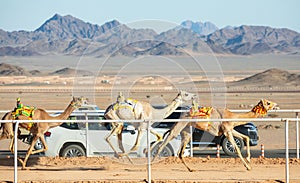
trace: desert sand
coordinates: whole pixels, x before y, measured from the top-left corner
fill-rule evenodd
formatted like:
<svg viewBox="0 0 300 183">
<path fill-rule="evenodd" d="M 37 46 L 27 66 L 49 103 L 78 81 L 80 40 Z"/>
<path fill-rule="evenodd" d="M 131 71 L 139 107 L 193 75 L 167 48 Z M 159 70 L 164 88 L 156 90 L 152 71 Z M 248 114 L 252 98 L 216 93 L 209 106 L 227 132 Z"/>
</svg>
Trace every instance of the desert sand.
<svg viewBox="0 0 300 183">
<path fill-rule="evenodd" d="M 169 157 L 157 161 L 152 164 L 152 181 L 157 183 L 161 182 L 176 183 L 182 182 L 186 183 L 199 182 L 244 182 L 248 183 L 252 182 L 281 182 L 285 181 L 285 159 L 275 158 L 252 158 L 252 164 L 253 170 L 248 171 L 244 168 L 239 159 L 231 158 L 224 158 L 220 159 L 214 158 L 187 158 L 187 163 L 196 171 L 192 172 L 188 172 L 179 159 L 175 157 Z M 18 170 L 18 177 L 20 182 L 71 182 L 87 182 L 108 183 L 112 182 L 123 183 L 132 182 L 134 183 L 147 182 L 147 168 L 146 159 L 133 159 L 134 164 L 129 164 L 125 159 L 123 163 L 113 158 L 100 157 L 88 158 L 83 157 L 77 158 L 57 158 L 42 157 L 38 158 L 31 158 L 29 162 L 30 170 Z M 0 166 L 1 173 L 0 176 L 0 182 L 11 182 L 13 179 L 13 158 L 1 159 Z M 300 160 L 296 159 L 290 159 L 290 182 L 300 182 Z"/>
<path fill-rule="evenodd" d="M 28 165 L 31 170 L 21 170 L 19 167 L 18 176 L 20 182 L 56 182 L 60 183 L 65 182 L 115 182 L 119 183 L 128 182 L 147 182 L 146 159 L 137 158 L 133 160 L 136 164 L 129 164 L 126 160 L 122 160 L 106 157 L 102 157 L 84 158 L 86 157 L 67 159 L 69 158 L 31 157 Z M 173 183 L 183 182 L 187 183 L 196 182 L 280 182 L 285 180 L 285 159 L 259 158 L 252 158 L 252 164 L 253 170 L 247 171 L 243 166 L 239 159 L 233 158 L 223 158 L 219 159 L 213 158 L 188 158 L 188 163 L 196 172 L 188 172 L 179 159 L 171 157 L 152 164 L 152 181 Z M 13 108 L 15 104 L 15 98 L 21 94 L 24 103 L 30 103 L 43 108 L 60 110 L 64 109 L 71 98 L 72 93 L 24 93 L 13 92 L 1 94 L 1 102 L 6 104 L 0 108 L 5 109 Z M 268 93 L 229 93 L 227 96 L 228 105 L 235 109 L 247 109 L 250 105 L 255 103 L 261 98 L 267 98 L 277 102 L 286 109 L 295 109 L 298 105 L 297 100 L 299 93 L 272 93 L 272 96 Z M 259 128 L 260 144 L 264 144 L 266 149 L 284 149 L 284 123 L 279 122 L 277 123 L 266 122 L 260 123 L 255 123 Z M 8 157 L 0 159 L 0 182 L 13 182 L 13 157 Z M 290 159 L 290 182 L 300 182 L 300 161 L 297 159 Z M 101 109 L 111 102 L 110 93 L 102 93 L 96 95 L 95 100 Z M 289 128 L 290 136 L 289 135 L 290 148 L 295 148 L 295 123 L 291 123 Z M 294 117 L 295 113 L 283 114 L 275 113 L 271 116 L 276 117 L 287 116 Z M 171 100 L 176 93 L 162 94 L 169 97 L 165 100 Z M 146 92 L 136 96 L 141 100 L 146 99 Z M 260 149 L 259 145 L 250 149 Z M 208 104 L 210 100 L 206 100 Z M 154 92 L 153 95 L 158 95 Z M 205 101 L 205 96 L 202 100 Z"/>
<path fill-rule="evenodd" d="M 196 171 L 188 172 L 181 162 L 175 157 L 168 157 L 152 164 L 152 181 L 158 183 L 164 182 L 171 183 L 186 182 L 184 183 L 201 182 L 244 182 L 248 183 L 257 182 L 285 182 L 285 159 L 267 157 L 263 159 L 256 157 L 252 159 L 252 170 L 248 171 L 243 166 L 239 159 L 233 158 L 204 158 L 196 157 L 187 159 L 188 164 Z M 135 164 L 130 164 L 124 160 L 119 160 L 114 158 L 104 157 L 74 158 L 70 159 L 66 158 L 34 157 L 30 157 L 28 165 L 30 170 L 21 170 L 19 167 L 18 176 L 20 182 L 32 182 L 36 183 L 45 182 L 51 183 L 56 182 L 60 183 L 65 182 L 101 182 L 106 183 L 115 182 L 119 183 L 138 182 L 147 182 L 146 159 L 138 158 L 134 159 Z M 20 96 L 24 105 L 30 105 L 49 110 L 63 110 L 68 104 L 72 96 L 77 95 L 83 95 L 89 97 L 91 103 L 96 104 L 103 110 L 111 103 L 115 101 L 116 93 L 112 93 L 111 89 L 99 88 L 90 92 L 81 92 L 73 88 L 72 78 L 66 78 L 55 76 L 39 78 L 35 77 L 31 78 L 34 84 L 27 84 L 28 78 L 22 77 L 11 78 L 11 77 L 1 78 L 2 82 L 11 84 L 0 86 L 0 110 L 9 110 L 15 107 L 15 99 Z M 215 104 L 213 99 L 217 99 L 222 98 L 229 109 L 249 109 L 258 102 L 262 97 L 278 103 L 281 109 L 300 109 L 300 99 L 299 86 L 296 89 L 291 91 L 276 91 L 272 90 L 260 92 L 256 91 L 234 91 L 222 93 L 198 92 L 200 104 L 204 106 L 210 106 Z M 284 123 L 280 122 L 275 123 L 267 122 L 257 122 L 260 137 L 259 144 L 264 144 L 266 149 L 284 149 Z M 139 100 L 148 101 L 154 103 L 170 102 L 175 96 L 177 91 L 151 90 L 155 87 L 165 87 L 164 83 L 156 85 L 155 80 L 145 80 L 145 83 L 149 81 L 147 90 L 135 91 L 131 91 L 126 94 Z M 236 80 L 263 70 L 270 65 L 274 64 L 274 60 L 264 67 L 257 68 L 256 65 L 246 64 L 246 66 L 252 68 L 244 68 L 245 73 L 239 70 L 242 66 L 234 64 L 228 64 L 226 59 L 223 66 L 231 67 L 227 69 L 238 68 L 227 75 L 228 81 Z M 13 157 L 0 158 L 0 182 L 13 182 Z M 300 182 L 300 163 L 299 159 L 290 159 L 290 182 Z M 289 128 L 290 134 L 289 139 L 290 148 L 295 149 L 295 123 L 290 123 Z M 283 63 L 279 68 L 292 69 L 294 73 L 299 71 L 299 64 L 293 61 L 294 65 Z M 295 113 L 272 113 L 265 117 L 295 117 Z M 102 86 L 106 87 L 107 85 L 105 76 L 99 80 Z M 24 81 L 25 83 L 16 85 L 16 81 Z M 250 149 L 260 149 L 259 145 Z M 49 66 L 48 69 L 54 69 Z M 2 150 L 7 147 L 1 147 Z M 166 85 L 168 90 L 169 85 Z"/>
</svg>

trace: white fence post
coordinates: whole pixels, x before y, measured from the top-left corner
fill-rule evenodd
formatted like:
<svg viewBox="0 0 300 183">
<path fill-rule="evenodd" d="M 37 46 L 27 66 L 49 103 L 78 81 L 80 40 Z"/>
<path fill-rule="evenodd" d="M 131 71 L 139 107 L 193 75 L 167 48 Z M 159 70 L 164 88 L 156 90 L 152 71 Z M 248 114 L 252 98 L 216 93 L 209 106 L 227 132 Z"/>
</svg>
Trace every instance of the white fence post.
<svg viewBox="0 0 300 183">
<path fill-rule="evenodd" d="M 88 125 L 88 117 L 86 111 L 85 114 L 85 118 L 86 124 L 85 122 L 86 130 L 86 157 L 89 157 L 89 146 L 88 145 L 89 139 L 88 130 L 89 132 Z"/>
<path fill-rule="evenodd" d="M 151 142 L 150 137 L 150 125 L 151 123 L 149 119 L 147 122 L 147 150 L 148 148 L 147 153 L 147 159 L 148 163 L 147 168 L 148 178 L 148 182 L 151 183 L 151 152 L 150 147 L 151 149 L 150 140 Z"/>
<path fill-rule="evenodd" d="M 299 158 L 299 123 L 298 112 L 296 112 L 296 156 L 298 160 Z"/>
<path fill-rule="evenodd" d="M 190 134 L 191 138 L 190 143 L 190 157 L 193 157 L 193 142 L 192 144 L 193 140 L 193 128 L 191 124 L 190 127 Z"/>
<path fill-rule="evenodd" d="M 288 142 L 289 132 L 288 134 L 289 121 L 287 118 L 285 121 L 285 149 L 286 153 L 285 151 L 286 155 L 286 168 L 285 172 L 286 176 L 285 174 L 286 179 L 286 183 L 289 183 L 289 142 L 288 144 L 289 140 Z"/>
<path fill-rule="evenodd" d="M 16 121 L 14 135 L 14 182 L 17 183 L 18 181 L 18 170 L 17 172 L 18 161 L 17 157 L 18 153 L 18 137 L 17 139 L 18 135 L 18 131 L 19 121 Z"/>
</svg>

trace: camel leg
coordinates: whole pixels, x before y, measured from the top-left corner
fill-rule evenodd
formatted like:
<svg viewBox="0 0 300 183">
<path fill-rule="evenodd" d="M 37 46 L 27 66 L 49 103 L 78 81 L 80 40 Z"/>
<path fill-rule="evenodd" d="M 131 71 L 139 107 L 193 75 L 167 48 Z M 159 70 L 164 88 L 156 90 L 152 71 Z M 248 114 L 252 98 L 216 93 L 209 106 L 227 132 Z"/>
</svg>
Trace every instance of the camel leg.
<svg viewBox="0 0 300 183">
<path fill-rule="evenodd" d="M 140 126 L 138 129 L 138 132 L 135 143 L 131 149 L 127 152 L 125 153 L 119 154 L 119 156 L 127 156 L 128 158 L 128 154 L 131 153 L 131 152 L 136 150 L 140 143 L 140 141 L 142 134 L 142 129 Z"/>
<path fill-rule="evenodd" d="M 121 153 L 125 153 L 125 151 L 122 141 L 122 133 L 118 133 L 117 135 L 118 139 L 118 143 L 119 149 L 123 152 Z"/>
<path fill-rule="evenodd" d="M 34 144 L 35 144 L 39 137 L 39 136 L 36 135 L 36 137 L 35 135 L 30 146 L 25 156 L 24 160 L 23 160 L 19 158 L 18 159 L 22 164 L 22 169 L 26 169 L 26 164 L 30 155 L 31 155 L 34 148 Z"/>
<path fill-rule="evenodd" d="M 0 137 L 0 140 L 6 139 L 10 139 L 13 138 L 13 135 L 5 134 L 7 133 L 2 133 Z"/>
<path fill-rule="evenodd" d="M 248 164 L 244 159 L 239 148 L 236 144 L 234 140 L 234 138 L 232 132 L 233 131 L 226 131 L 228 132 L 224 132 L 224 134 L 231 143 L 233 146 L 238 156 L 242 161 L 243 165 L 248 169 L 246 170 L 251 170 L 251 166 L 249 165 Z"/>
<path fill-rule="evenodd" d="M 12 153 L 14 154 L 14 136 L 12 136 L 12 137 L 9 148 Z"/>
<path fill-rule="evenodd" d="M 249 164 L 250 162 L 251 155 L 250 152 L 250 139 L 249 137 L 234 130 L 233 131 L 233 136 L 240 138 L 242 138 L 246 143 L 247 156 L 246 159 L 248 162 Z"/>
<path fill-rule="evenodd" d="M 154 135 L 156 136 L 157 140 L 151 145 L 150 152 L 151 152 L 156 145 L 163 140 L 163 139 L 162 135 L 151 129 L 150 132 Z"/>
<path fill-rule="evenodd" d="M 179 122 L 175 124 L 171 129 L 168 136 L 165 139 L 161 145 L 160 143 L 160 145 L 157 152 L 152 161 L 153 161 L 158 157 L 161 152 L 172 139 L 173 139 L 186 127 L 187 123 L 183 123 Z"/>
<path fill-rule="evenodd" d="M 32 150 L 31 154 L 34 154 L 44 152 L 48 150 L 48 146 L 43 135 L 38 138 L 41 140 L 41 141 L 43 145 L 43 148 L 38 150 Z"/>
<path fill-rule="evenodd" d="M 140 144 L 140 142 L 142 135 L 143 131 L 142 133 L 142 128 L 140 127 L 138 127 L 138 135 L 137 133 L 136 141 L 132 148 L 131 148 L 129 152 L 131 152 L 137 150 L 137 149 Z"/>
<path fill-rule="evenodd" d="M 133 164 L 133 162 L 129 156 L 127 155 L 129 154 L 125 154 L 125 150 L 122 143 L 122 133 L 119 133 L 117 134 L 118 138 L 118 142 L 119 148 L 122 152 L 122 154 L 118 154 L 118 156 L 126 156 L 129 161 Z"/>
<path fill-rule="evenodd" d="M 178 156 L 181 160 L 182 162 L 185 166 L 190 172 L 191 172 L 195 171 L 191 169 L 187 164 L 184 159 L 184 150 L 185 150 L 188 143 L 190 142 L 191 138 L 189 131 L 189 128 L 185 128 L 181 133 L 181 146 L 179 151 Z"/>
<path fill-rule="evenodd" d="M 115 127 L 114 125 L 114 127 L 110 133 L 105 139 L 109 145 L 113 150 L 114 151 L 116 156 L 118 156 L 118 153 L 114 146 L 111 144 L 110 139 L 112 135 L 117 134 L 121 134 L 123 128 L 123 124 L 119 123 L 117 123 Z"/>
</svg>

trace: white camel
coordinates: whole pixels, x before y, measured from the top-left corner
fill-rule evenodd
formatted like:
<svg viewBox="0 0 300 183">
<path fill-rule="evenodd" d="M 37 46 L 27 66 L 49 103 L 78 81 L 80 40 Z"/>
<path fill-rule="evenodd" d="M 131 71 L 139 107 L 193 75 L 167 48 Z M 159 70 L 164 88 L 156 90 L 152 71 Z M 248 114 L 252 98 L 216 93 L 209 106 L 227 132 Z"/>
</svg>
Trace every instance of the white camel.
<svg viewBox="0 0 300 183">
<path fill-rule="evenodd" d="M 184 91 L 180 91 L 170 104 L 165 107 L 161 109 L 157 109 L 153 107 L 150 103 L 142 101 L 138 101 L 133 99 L 126 99 L 120 94 L 116 103 L 111 104 L 106 110 L 105 115 L 104 115 L 106 119 L 117 120 L 140 120 L 138 119 L 145 120 L 159 120 L 163 119 L 167 117 L 175 111 L 178 106 L 182 105 L 183 102 L 188 101 L 194 99 L 197 95 Z M 123 155 L 128 156 L 129 153 L 136 150 L 140 143 L 141 136 L 142 132 L 142 129 L 145 129 L 145 123 L 132 123 L 133 126 L 138 130 L 138 134 L 135 143 L 128 153 L 126 153 L 122 144 L 122 134 L 124 123 L 120 122 L 116 122 L 112 124 L 112 129 L 110 134 L 106 138 L 106 140 L 110 146 L 114 151 L 117 155 L 121 156 Z M 118 143 L 119 147 L 123 154 L 118 154 L 117 151 L 111 143 L 109 138 L 115 134 L 118 136 Z M 162 140 L 162 137 L 163 136 L 151 129 L 152 134 L 156 135 L 157 139 L 157 143 Z M 152 147 L 156 146 L 154 144 Z"/>
</svg>

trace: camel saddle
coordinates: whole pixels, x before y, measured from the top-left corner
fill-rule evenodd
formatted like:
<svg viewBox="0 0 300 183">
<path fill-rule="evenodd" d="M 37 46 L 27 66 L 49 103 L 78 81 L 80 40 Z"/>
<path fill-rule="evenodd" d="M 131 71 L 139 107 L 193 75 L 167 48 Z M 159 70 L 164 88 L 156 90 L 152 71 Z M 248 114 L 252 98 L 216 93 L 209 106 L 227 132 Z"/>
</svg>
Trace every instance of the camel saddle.
<svg viewBox="0 0 300 183">
<path fill-rule="evenodd" d="M 32 120 L 32 118 L 34 114 L 35 109 L 37 108 L 29 106 L 28 106 L 24 106 L 21 108 L 15 108 L 15 109 L 12 113 L 13 119 L 15 120 L 19 119 L 19 116 L 24 116 L 28 118 L 28 120 Z M 31 130 L 30 129 L 33 125 L 33 123 L 23 123 L 27 125 L 27 130 Z"/>
<path fill-rule="evenodd" d="M 134 109 L 138 101 L 134 99 L 129 98 L 127 99 L 126 100 L 115 103 L 115 105 L 113 107 L 114 110 L 118 110 L 122 108 L 127 108 L 131 110 L 132 111 L 134 111 Z"/>
<path fill-rule="evenodd" d="M 201 107 L 196 108 L 198 109 L 192 108 L 191 108 L 189 113 L 191 117 L 195 118 L 198 117 L 205 117 L 209 118 L 211 114 L 212 110 L 212 107 L 205 107 L 201 106 Z"/>
</svg>

